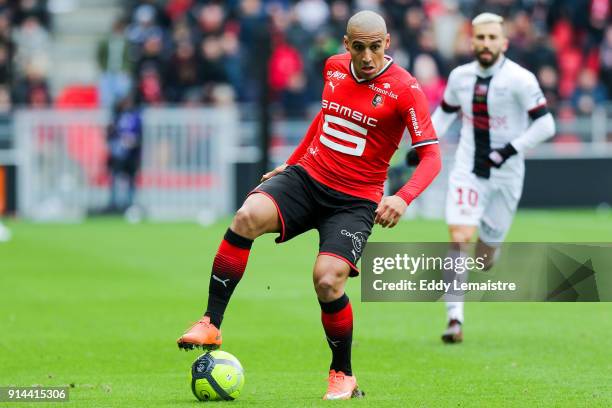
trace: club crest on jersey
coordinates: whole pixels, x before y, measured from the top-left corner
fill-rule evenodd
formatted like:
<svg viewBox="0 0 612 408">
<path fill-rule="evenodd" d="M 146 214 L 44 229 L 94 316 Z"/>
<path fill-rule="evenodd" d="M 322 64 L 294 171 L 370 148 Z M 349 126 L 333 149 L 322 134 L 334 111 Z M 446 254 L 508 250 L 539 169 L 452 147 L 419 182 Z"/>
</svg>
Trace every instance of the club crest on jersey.
<svg viewBox="0 0 612 408">
<path fill-rule="evenodd" d="M 379 94 L 375 94 L 372 101 L 372 105 L 376 108 L 383 105 L 384 101 L 384 97 L 383 96 Z"/>
<path fill-rule="evenodd" d="M 475 94 L 478 96 L 486 96 L 488 91 L 488 85 L 486 84 L 478 84 L 476 85 Z"/>
</svg>

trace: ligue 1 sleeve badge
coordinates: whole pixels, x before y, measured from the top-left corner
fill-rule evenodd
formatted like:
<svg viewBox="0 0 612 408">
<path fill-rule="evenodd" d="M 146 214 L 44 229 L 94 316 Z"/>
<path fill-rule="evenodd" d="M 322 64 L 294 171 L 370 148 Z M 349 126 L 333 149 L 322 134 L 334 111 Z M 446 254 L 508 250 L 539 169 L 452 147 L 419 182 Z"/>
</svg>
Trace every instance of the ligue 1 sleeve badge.
<svg viewBox="0 0 612 408">
<path fill-rule="evenodd" d="M 383 96 L 379 94 L 375 94 L 375 95 L 372 101 L 372 105 L 376 108 L 383 105 L 384 101 L 384 97 Z"/>
</svg>

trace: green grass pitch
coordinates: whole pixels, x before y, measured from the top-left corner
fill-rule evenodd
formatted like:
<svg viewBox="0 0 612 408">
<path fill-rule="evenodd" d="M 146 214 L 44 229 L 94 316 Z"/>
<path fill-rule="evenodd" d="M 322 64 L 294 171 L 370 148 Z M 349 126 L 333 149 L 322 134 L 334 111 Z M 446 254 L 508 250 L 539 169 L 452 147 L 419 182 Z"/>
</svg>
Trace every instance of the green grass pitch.
<svg viewBox="0 0 612 408">
<path fill-rule="evenodd" d="M 69 407 L 197 407 L 189 386 L 189 367 L 198 354 L 178 351 L 175 340 L 203 311 L 212 259 L 228 220 L 208 228 L 187 224 L 153 224 L 129 225 L 118 219 L 89 221 L 81 225 L 39 225 L 12 221 L 13 241 L 0 245 L 0 386 L 59 385 L 72 384 Z M 332 405 L 387 407 L 469 407 L 473 406 L 612 407 L 612 304 L 471 303 L 466 306 L 465 344 L 445 347 L 438 338 L 444 327 L 444 306 L 440 303 L 360 303 L 359 279 L 352 279 L 347 288 L 355 313 L 353 367 L 367 398 Z M 315 231 L 277 246 L 271 234 L 256 241 L 248 269 L 229 306 L 223 328 L 225 349 L 238 357 L 245 368 L 246 382 L 243 395 L 230 406 L 330 406 L 319 400 L 325 390 L 330 355 L 320 323 L 320 311 L 312 287 L 311 271 L 318 243 Z M 515 241 L 612 241 L 612 215 L 585 211 L 523 211 L 517 217 L 508 240 Z M 390 231 L 375 227 L 372 241 L 445 241 L 447 228 L 441 221 L 406 221 Z"/>
</svg>

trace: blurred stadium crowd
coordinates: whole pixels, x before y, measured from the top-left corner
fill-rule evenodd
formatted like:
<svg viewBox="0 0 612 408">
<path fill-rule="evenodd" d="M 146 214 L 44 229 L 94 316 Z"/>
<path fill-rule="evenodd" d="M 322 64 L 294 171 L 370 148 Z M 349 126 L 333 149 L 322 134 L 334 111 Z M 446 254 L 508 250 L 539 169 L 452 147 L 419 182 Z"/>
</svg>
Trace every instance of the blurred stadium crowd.
<svg viewBox="0 0 612 408">
<path fill-rule="evenodd" d="M 326 57 L 343 50 L 342 38 L 347 20 L 355 10 L 366 8 L 380 11 L 386 18 L 392 38 L 391 54 L 399 64 L 409 69 L 421 83 L 433 107 L 440 102 L 448 73 L 454 66 L 472 60 L 469 43 L 470 18 L 483 11 L 493 11 L 505 16 L 510 43 L 509 56 L 536 74 L 554 112 L 561 115 L 588 114 L 612 94 L 612 32 L 610 2 L 606 0 L 386 0 L 325 1 L 321 0 L 239 0 L 220 2 L 196 0 L 136 0 L 127 5 L 125 18 L 116 23 L 112 34 L 101 47 L 100 61 L 104 71 L 126 77 L 107 81 L 106 94 L 122 94 L 128 80 L 133 84 L 139 102 L 150 105 L 171 104 L 189 105 L 212 102 L 218 103 L 255 101 L 257 97 L 257 74 L 261 68 L 261 40 L 263 31 L 269 26 L 272 46 L 268 77 L 273 99 L 286 117 L 301 117 L 309 104 L 318 102 L 322 85 L 321 70 Z"/>
<path fill-rule="evenodd" d="M 391 56 L 420 80 L 433 108 L 440 102 L 448 73 L 454 67 L 471 59 L 469 42 L 470 18 L 483 11 L 493 11 L 506 17 L 510 45 L 509 56 L 536 74 L 552 108 L 560 119 L 590 113 L 612 95 L 612 16 L 610 0 L 353 0 L 237 0 L 223 1 L 189 0 L 129 0 L 124 2 L 124 15 L 116 21 L 110 34 L 99 45 L 97 56 L 100 69 L 99 99 L 103 106 L 111 106 L 132 90 L 138 103 L 146 105 L 191 105 L 257 101 L 262 68 L 262 47 L 269 43 L 271 55 L 267 75 L 272 97 L 278 108 L 274 110 L 284 117 L 297 118 L 307 115 L 308 107 L 318 102 L 322 85 L 321 71 L 325 58 L 343 50 L 342 38 L 347 20 L 354 11 L 365 8 L 380 11 L 386 18 L 392 38 Z M 53 26 L 45 0 L 0 0 L 0 111 L 8 112 L 13 105 L 44 106 L 53 102 L 44 77 L 50 73 L 48 50 Z"/>
</svg>

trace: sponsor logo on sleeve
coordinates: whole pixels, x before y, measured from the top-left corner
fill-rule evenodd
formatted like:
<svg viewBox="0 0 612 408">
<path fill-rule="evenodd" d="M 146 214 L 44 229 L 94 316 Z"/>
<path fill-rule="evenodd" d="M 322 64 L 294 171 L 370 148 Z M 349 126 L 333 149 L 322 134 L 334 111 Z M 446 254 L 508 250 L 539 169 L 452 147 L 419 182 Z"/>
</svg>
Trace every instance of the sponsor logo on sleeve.
<svg viewBox="0 0 612 408">
<path fill-rule="evenodd" d="M 420 127 L 415 110 L 412 106 L 409 110 L 409 112 L 413 129 L 414 133 L 415 136 L 420 137 L 422 136 L 422 130 L 421 132 Z"/>
<path fill-rule="evenodd" d="M 348 74 L 337 71 L 328 70 L 326 74 L 326 76 L 330 79 L 344 80 L 347 76 L 347 75 Z"/>
</svg>

